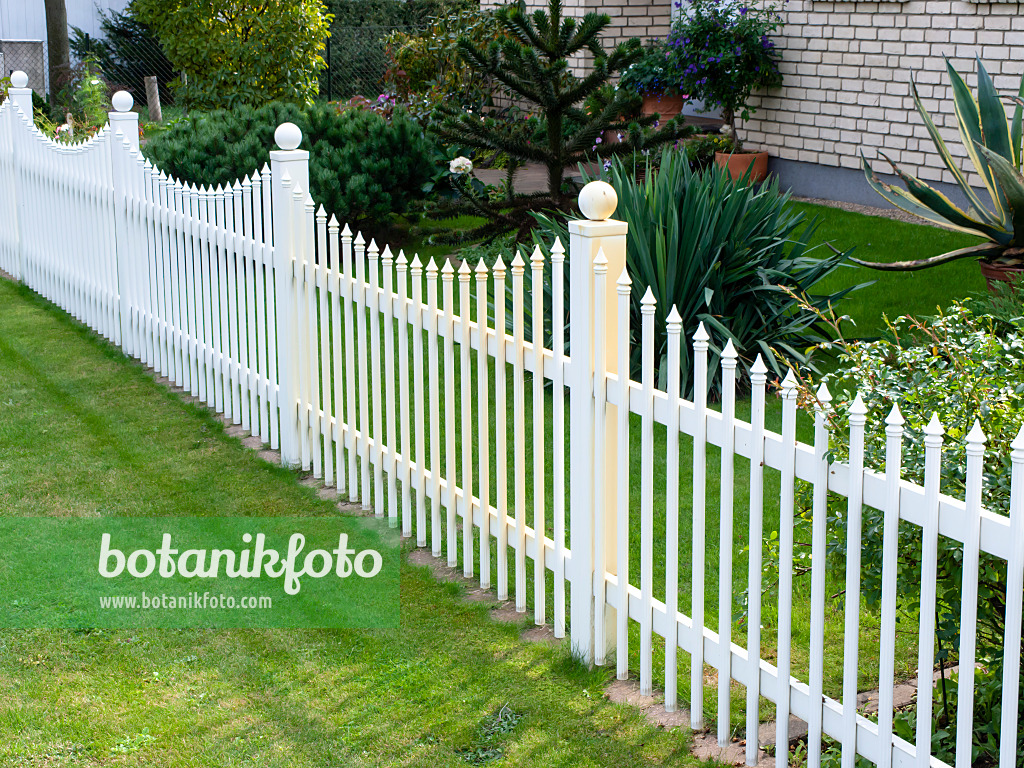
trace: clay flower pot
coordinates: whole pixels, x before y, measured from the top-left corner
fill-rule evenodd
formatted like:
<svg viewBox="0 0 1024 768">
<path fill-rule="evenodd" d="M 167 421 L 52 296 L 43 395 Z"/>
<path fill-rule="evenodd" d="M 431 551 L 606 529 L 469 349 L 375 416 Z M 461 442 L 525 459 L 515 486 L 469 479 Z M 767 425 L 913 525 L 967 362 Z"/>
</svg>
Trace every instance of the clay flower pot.
<svg viewBox="0 0 1024 768">
<path fill-rule="evenodd" d="M 999 264 L 995 264 L 979 259 L 978 261 L 981 273 L 985 277 L 988 290 L 991 293 L 996 293 L 996 287 L 999 282 L 1011 283 L 1015 281 L 1020 275 L 1024 274 L 1024 266 L 1014 266 Z"/>
<path fill-rule="evenodd" d="M 642 115 L 647 116 L 656 114 L 660 115 L 660 121 L 666 121 L 679 115 L 683 109 L 684 101 L 683 97 L 678 95 L 645 94 L 643 97 L 642 108 Z"/>
<path fill-rule="evenodd" d="M 761 182 L 767 177 L 768 171 L 767 165 L 768 161 L 768 152 L 744 153 L 737 152 L 731 153 L 723 153 L 715 152 L 715 163 L 722 168 L 727 168 L 732 178 L 738 182 L 750 168 L 749 182 L 754 183 Z"/>
</svg>

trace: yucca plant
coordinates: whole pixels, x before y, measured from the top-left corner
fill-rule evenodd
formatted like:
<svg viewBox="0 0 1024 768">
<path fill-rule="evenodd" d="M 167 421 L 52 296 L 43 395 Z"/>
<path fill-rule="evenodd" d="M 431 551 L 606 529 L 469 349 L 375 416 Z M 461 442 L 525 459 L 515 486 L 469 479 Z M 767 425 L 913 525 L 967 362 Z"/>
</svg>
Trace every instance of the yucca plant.
<svg viewBox="0 0 1024 768">
<path fill-rule="evenodd" d="M 858 264 L 881 270 L 909 271 L 933 266 L 962 258 L 974 257 L 994 265 L 1014 267 L 1024 265 L 1024 180 L 1021 174 L 1024 136 L 1024 76 L 1016 95 L 1006 98 L 1015 105 L 1012 121 L 1008 123 L 1002 100 L 982 62 L 977 59 L 978 83 L 976 97 L 947 60 L 946 66 L 953 91 L 953 99 L 961 140 L 991 199 L 991 207 L 987 206 L 969 184 L 954 160 L 931 117 L 923 107 L 915 84 L 911 81 L 913 99 L 937 150 L 969 202 L 966 212 L 939 191 L 901 169 L 883 153 L 879 152 L 906 186 L 906 190 L 880 181 L 862 151 L 863 166 L 869 185 L 890 203 L 933 224 L 986 238 L 987 242 L 922 259 L 883 264 L 853 259 Z"/>
<path fill-rule="evenodd" d="M 807 366 L 809 348 L 825 339 L 817 314 L 803 309 L 791 291 L 821 310 L 833 305 L 854 288 L 813 295 L 816 284 L 847 262 L 848 254 L 828 252 L 819 257 L 813 251 L 816 222 L 789 206 L 789 193 L 780 193 L 776 180 L 760 186 L 734 181 L 726 170 L 713 166 L 701 172 L 691 171 L 686 153 L 666 148 L 657 169 L 648 166 L 643 182 L 637 182 L 632 164 L 614 159 L 606 180 L 615 188 L 619 200 L 615 218 L 628 222 L 627 267 L 631 282 L 631 326 L 634 337 L 630 373 L 640 375 L 641 298 L 649 286 L 658 302 L 655 318 L 655 359 L 662 385 L 667 377 L 667 345 L 666 318 L 674 305 L 684 320 L 681 359 L 683 390 L 688 393 L 692 386 L 691 338 L 702 321 L 711 336 L 709 379 L 717 391 L 718 356 L 731 339 L 739 352 L 742 371 L 746 372 L 759 353 L 777 377 L 785 374 L 787 360 Z M 568 243 L 567 227 L 562 216 L 536 215 L 541 227 L 533 234 L 539 244 L 551 243 L 556 235 Z"/>
</svg>

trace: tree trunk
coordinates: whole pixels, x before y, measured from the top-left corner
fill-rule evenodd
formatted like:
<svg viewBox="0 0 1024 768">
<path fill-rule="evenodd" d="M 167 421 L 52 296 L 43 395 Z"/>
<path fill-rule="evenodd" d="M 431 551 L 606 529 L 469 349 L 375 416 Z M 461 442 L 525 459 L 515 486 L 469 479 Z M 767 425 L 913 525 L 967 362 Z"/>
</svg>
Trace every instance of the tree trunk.
<svg viewBox="0 0 1024 768">
<path fill-rule="evenodd" d="M 54 93 L 61 85 L 70 70 L 70 53 L 66 6 L 66 0 L 44 0 L 46 18 L 49 82 L 50 93 Z"/>
</svg>

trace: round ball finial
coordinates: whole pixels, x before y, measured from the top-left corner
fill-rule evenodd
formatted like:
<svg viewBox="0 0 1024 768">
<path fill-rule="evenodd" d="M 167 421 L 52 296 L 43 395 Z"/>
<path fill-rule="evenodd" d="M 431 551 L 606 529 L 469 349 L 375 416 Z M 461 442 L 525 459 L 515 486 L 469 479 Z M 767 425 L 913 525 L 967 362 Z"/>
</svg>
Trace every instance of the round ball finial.
<svg viewBox="0 0 1024 768">
<path fill-rule="evenodd" d="M 27 87 L 28 81 L 28 77 L 26 73 L 20 70 L 18 71 L 14 71 L 11 75 L 11 83 L 14 88 L 22 89 Z"/>
<path fill-rule="evenodd" d="M 609 219 L 615 211 L 618 201 L 616 192 L 610 184 L 602 181 L 593 181 L 584 186 L 579 195 L 579 205 L 582 212 L 590 221 L 601 221 Z"/>
<path fill-rule="evenodd" d="M 278 127 L 275 132 L 275 141 L 279 148 L 283 150 L 294 150 L 298 148 L 302 140 L 302 134 L 300 128 L 296 125 L 289 122 L 285 122 Z"/>
<path fill-rule="evenodd" d="M 123 113 L 131 111 L 134 104 L 134 100 L 131 94 L 123 90 L 115 93 L 111 100 L 112 106 L 115 111 Z"/>
</svg>

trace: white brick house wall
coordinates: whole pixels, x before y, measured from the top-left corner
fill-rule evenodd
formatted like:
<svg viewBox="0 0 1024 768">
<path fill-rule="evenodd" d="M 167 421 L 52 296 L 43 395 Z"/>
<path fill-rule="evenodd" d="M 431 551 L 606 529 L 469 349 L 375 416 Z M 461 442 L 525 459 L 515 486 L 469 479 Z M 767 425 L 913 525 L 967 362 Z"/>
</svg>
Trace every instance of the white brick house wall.
<svg viewBox="0 0 1024 768">
<path fill-rule="evenodd" d="M 976 85 L 974 56 L 980 55 L 997 88 L 1016 94 L 1024 67 L 1024 4 L 933 0 L 912 0 L 908 2 L 819 2 L 815 0 L 790 0 L 784 13 L 786 25 L 777 42 L 783 56 L 784 87 L 754 100 L 759 112 L 743 126 L 741 136 L 748 145 L 766 149 L 775 157 L 843 168 L 860 168 L 860 148 L 873 162 L 879 150 L 922 180 L 952 183 L 954 179 L 935 152 L 910 95 L 909 82 L 912 72 L 925 108 L 931 114 L 955 157 L 962 158 L 964 171 L 972 168 L 960 143 L 945 67 L 945 56 L 972 88 Z M 971 173 L 968 180 L 977 186 L 981 180 Z M 888 170 L 888 164 L 881 160 L 876 170 Z"/>
</svg>

